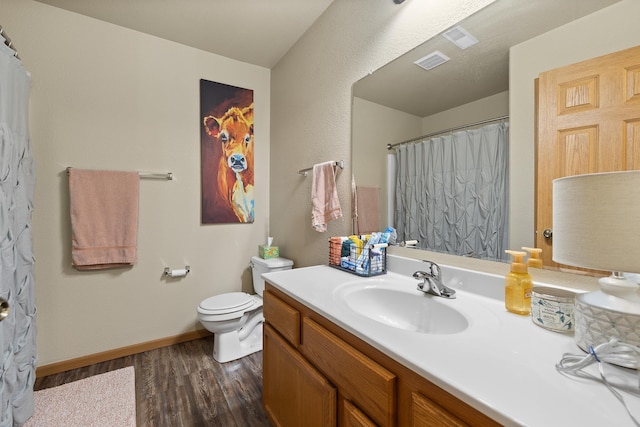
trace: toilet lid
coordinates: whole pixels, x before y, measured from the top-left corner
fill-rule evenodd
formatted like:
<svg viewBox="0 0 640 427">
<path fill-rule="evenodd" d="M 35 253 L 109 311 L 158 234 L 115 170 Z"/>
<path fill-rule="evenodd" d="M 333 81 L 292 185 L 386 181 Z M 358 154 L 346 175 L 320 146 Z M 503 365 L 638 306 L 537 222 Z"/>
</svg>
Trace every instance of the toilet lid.
<svg viewBox="0 0 640 427">
<path fill-rule="evenodd" d="M 200 303 L 199 308 L 201 312 L 209 314 L 221 314 L 239 311 L 243 310 L 253 305 L 254 299 L 248 294 L 244 292 L 232 292 L 211 297 L 206 299 Z"/>
</svg>

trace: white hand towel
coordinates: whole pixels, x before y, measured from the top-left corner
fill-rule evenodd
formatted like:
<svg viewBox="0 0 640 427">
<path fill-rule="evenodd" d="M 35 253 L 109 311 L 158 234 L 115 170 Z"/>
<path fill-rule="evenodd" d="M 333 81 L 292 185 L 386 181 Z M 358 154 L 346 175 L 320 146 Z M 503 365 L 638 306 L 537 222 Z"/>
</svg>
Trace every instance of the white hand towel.
<svg viewBox="0 0 640 427">
<path fill-rule="evenodd" d="M 342 214 L 337 191 L 334 172 L 334 162 L 330 161 L 314 165 L 313 170 L 313 178 L 311 194 L 312 208 L 312 227 L 319 232 L 325 232 L 327 229 L 326 224 L 330 221 L 342 217 Z"/>
</svg>

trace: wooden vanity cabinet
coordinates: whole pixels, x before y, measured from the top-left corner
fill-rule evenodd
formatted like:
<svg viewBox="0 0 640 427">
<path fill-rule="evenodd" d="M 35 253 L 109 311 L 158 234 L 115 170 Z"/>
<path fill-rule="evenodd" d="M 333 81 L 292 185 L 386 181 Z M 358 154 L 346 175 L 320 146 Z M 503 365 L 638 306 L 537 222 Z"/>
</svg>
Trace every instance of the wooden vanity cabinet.
<svg viewBox="0 0 640 427">
<path fill-rule="evenodd" d="M 284 427 L 305 425 L 362 427 L 379 426 L 500 426 L 496 422 L 378 350 L 267 283 L 264 298 L 265 325 L 264 330 L 263 403 L 272 424 Z"/>
</svg>

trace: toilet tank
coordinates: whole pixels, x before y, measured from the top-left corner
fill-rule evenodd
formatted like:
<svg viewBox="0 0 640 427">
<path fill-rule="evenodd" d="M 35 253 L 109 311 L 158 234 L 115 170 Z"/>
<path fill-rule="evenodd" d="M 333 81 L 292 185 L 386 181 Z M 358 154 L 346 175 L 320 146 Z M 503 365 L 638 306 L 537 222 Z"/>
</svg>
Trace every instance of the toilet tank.
<svg viewBox="0 0 640 427">
<path fill-rule="evenodd" d="M 253 281 L 253 287 L 256 294 L 262 296 L 265 288 L 265 282 L 261 275 L 265 273 L 291 269 L 293 266 L 293 261 L 285 258 L 276 258 L 264 259 L 257 256 L 252 256 L 250 265 L 252 269 Z"/>
</svg>

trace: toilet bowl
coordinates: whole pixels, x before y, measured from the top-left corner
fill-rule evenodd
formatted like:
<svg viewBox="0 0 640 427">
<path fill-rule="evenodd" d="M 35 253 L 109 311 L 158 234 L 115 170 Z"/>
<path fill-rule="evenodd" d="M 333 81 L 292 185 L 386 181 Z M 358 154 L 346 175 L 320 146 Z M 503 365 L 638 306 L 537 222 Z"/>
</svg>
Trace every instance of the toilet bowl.
<svg viewBox="0 0 640 427">
<path fill-rule="evenodd" d="M 293 263 L 290 259 L 279 258 L 263 259 L 255 256 L 251 258 L 250 264 L 252 271 L 253 287 L 256 294 L 252 295 L 244 292 L 232 292 L 218 295 L 207 298 L 200 303 L 197 309 L 198 319 L 205 328 L 214 334 L 213 358 L 222 363 L 234 360 L 262 350 L 262 324 L 264 320 L 262 308 L 263 304 L 262 297 L 265 285 L 264 279 L 260 276 L 264 273 L 292 269 Z"/>
</svg>

